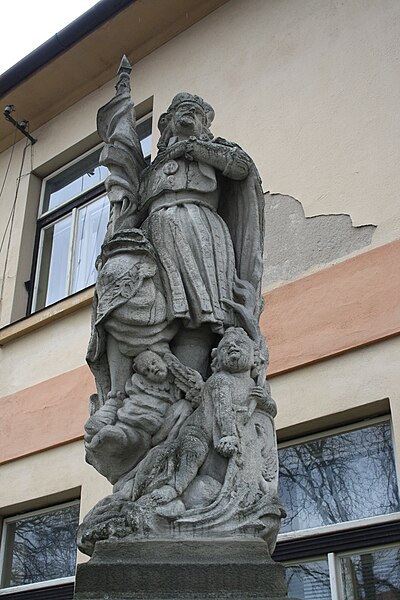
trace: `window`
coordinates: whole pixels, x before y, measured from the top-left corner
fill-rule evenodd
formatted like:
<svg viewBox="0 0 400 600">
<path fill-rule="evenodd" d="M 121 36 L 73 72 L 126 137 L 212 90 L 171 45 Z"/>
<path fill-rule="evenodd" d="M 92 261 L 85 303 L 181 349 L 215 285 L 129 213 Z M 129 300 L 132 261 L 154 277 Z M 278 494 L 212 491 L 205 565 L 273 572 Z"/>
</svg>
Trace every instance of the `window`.
<svg viewBox="0 0 400 600">
<path fill-rule="evenodd" d="M 98 147 L 44 180 L 39 212 L 33 277 L 34 283 L 30 301 L 33 310 L 38 310 L 93 284 L 96 279 L 95 263 L 105 234 L 109 216 L 109 204 L 105 191 L 104 181 L 108 174 L 108 170 L 98 164 L 102 147 Z M 151 148 L 151 135 L 152 119 L 151 114 L 138 121 L 137 128 L 144 155 L 149 159 Z"/>
<path fill-rule="evenodd" d="M 1 567 L 1 589 L 47 582 L 51 580 L 58 580 L 70 577 L 74 577 L 76 560 L 76 537 L 79 520 L 79 502 L 70 503 L 44 510 L 4 519 L 1 549 L 2 562 Z"/>
<path fill-rule="evenodd" d="M 395 545 L 361 550 L 354 553 L 330 553 L 320 559 L 305 561 L 299 564 L 286 566 L 286 575 L 288 583 L 288 597 L 303 600 L 400 600 L 400 545 Z"/>
<path fill-rule="evenodd" d="M 390 421 L 383 421 L 358 429 L 327 435 L 298 444 L 281 447 L 279 452 L 280 468 L 280 495 L 288 514 L 282 525 L 281 533 L 318 527 L 396 512 L 400 507 L 391 437 Z"/>
<path fill-rule="evenodd" d="M 400 505 L 389 418 L 379 418 L 364 424 L 333 431 L 294 442 L 282 444 L 279 451 L 280 469 L 280 495 L 288 514 L 282 525 L 274 558 L 286 563 L 289 597 L 308 600 L 400 600 Z"/>
<path fill-rule="evenodd" d="M 322 558 L 290 566 L 286 566 L 286 576 L 288 584 L 288 596 L 300 600 L 331 600 L 331 592 L 329 570 L 327 559 Z"/>
</svg>

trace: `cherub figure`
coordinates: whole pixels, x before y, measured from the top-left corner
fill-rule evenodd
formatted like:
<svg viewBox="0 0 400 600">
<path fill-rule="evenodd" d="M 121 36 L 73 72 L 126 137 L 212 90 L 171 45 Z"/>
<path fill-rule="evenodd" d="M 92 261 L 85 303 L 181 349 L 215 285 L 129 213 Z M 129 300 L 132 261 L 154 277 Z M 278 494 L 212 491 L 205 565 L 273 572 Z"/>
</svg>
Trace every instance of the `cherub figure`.
<svg viewBox="0 0 400 600">
<path fill-rule="evenodd" d="M 152 446 L 175 438 L 184 420 L 192 413 L 192 405 L 197 406 L 203 382 L 200 375 L 193 370 L 183 366 L 171 353 L 166 353 L 163 357 L 150 349 L 139 354 L 133 361 L 134 373 L 125 388 L 126 398 L 121 394 L 110 394 L 105 404 L 89 418 L 85 426 L 85 440 L 87 460 L 114 484 L 124 474 L 134 468 Z"/>
<path fill-rule="evenodd" d="M 136 373 L 127 389 L 135 389 L 136 397 L 132 393 L 117 411 L 116 428 L 124 431 L 130 421 L 129 435 L 142 430 L 142 419 L 153 420 L 153 412 L 140 411 L 134 399 L 149 391 L 149 376 L 153 379 L 152 395 L 157 382 L 165 385 L 168 380 L 167 372 L 173 373 L 175 385 L 184 392 L 184 399 L 170 404 L 165 412 L 162 426 L 145 443 L 153 445 L 137 465 L 120 477 L 108 504 L 103 502 L 92 511 L 88 524 L 81 526 L 81 548 L 91 551 L 96 541 L 114 536 L 166 534 L 176 527 L 178 531 L 200 531 L 209 536 L 214 531 L 235 534 L 238 522 L 252 530 L 265 521 L 271 552 L 275 543 L 277 530 L 283 510 L 276 496 L 276 455 L 272 451 L 276 446 L 273 418 L 276 413 L 276 405 L 272 399 L 267 385 L 261 385 L 259 357 L 255 356 L 254 343 L 242 328 L 228 328 L 213 355 L 213 375 L 203 384 L 198 378 L 200 374 L 183 366 L 173 354 L 166 354 L 162 357 L 168 368 L 151 352 L 137 361 L 141 373 Z M 201 397 L 200 404 L 187 418 L 179 419 L 179 402 L 199 402 Z"/>
<path fill-rule="evenodd" d="M 246 425 L 257 406 L 274 417 L 276 413 L 276 407 L 265 386 L 258 386 L 251 375 L 255 364 L 254 343 L 242 328 L 228 328 L 217 348 L 213 352 L 213 374 L 204 385 L 202 402 L 199 407 L 186 421 L 174 443 L 155 452 L 144 461 L 137 474 L 134 489 L 134 499 L 150 492 L 152 500 L 165 504 L 181 496 L 180 500 L 169 507 L 157 512 L 166 516 L 191 508 L 191 494 L 186 492 L 188 488 L 196 485 L 196 480 L 206 478 L 208 487 L 217 490 L 223 482 L 228 462 L 220 458 L 230 458 L 240 452 L 241 429 Z M 172 477 L 166 478 L 165 473 L 173 473 Z M 164 463 L 170 461 L 170 467 Z"/>
<path fill-rule="evenodd" d="M 231 456 L 239 450 L 239 442 L 237 430 L 238 414 L 243 412 L 245 423 L 249 419 L 257 406 L 275 418 L 276 412 L 276 405 L 270 394 L 270 387 L 264 380 L 261 385 L 257 385 L 252 375 L 256 363 L 254 343 L 242 328 L 233 328 L 228 329 L 217 348 L 212 353 L 214 373 L 206 383 L 204 394 L 209 396 L 214 406 L 215 414 L 215 422 L 220 432 L 220 439 L 216 446 L 216 450 L 223 456 Z"/>
</svg>

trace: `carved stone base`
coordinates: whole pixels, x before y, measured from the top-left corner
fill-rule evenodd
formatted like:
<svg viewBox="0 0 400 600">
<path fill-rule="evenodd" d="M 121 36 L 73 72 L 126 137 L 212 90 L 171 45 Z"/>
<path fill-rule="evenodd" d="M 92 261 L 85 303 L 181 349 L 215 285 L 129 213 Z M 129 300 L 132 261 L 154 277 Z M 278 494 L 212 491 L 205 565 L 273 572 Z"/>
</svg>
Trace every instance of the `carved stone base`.
<svg viewBox="0 0 400 600">
<path fill-rule="evenodd" d="M 262 540 L 237 538 L 231 539 L 186 540 L 156 540 L 97 542 L 94 555 L 89 562 L 78 566 L 74 600 L 212 600 L 228 599 L 233 600 L 281 600 L 287 597 L 283 565 L 276 563 L 269 557 L 266 545 Z"/>
</svg>

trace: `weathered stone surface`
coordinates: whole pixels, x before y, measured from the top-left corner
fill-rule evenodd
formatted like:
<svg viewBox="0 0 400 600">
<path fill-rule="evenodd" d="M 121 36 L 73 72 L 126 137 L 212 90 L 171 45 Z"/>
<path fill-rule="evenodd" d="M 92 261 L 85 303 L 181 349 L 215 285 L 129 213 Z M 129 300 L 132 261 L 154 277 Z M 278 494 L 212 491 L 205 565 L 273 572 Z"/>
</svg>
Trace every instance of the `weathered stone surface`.
<svg viewBox="0 0 400 600">
<path fill-rule="evenodd" d="M 264 249 L 267 259 L 264 264 L 263 287 L 267 288 L 273 284 L 298 278 L 311 268 L 329 264 L 356 251 L 370 245 L 376 226 L 371 224 L 367 225 L 353 226 L 350 215 L 344 214 L 317 215 L 306 217 L 301 203 L 293 197 L 279 194 L 265 193 L 265 217 L 266 221 Z"/>
<path fill-rule="evenodd" d="M 78 531 L 78 545 L 94 559 L 79 569 L 76 598 L 285 598 L 282 568 L 271 560 L 283 511 L 277 495 L 276 406 L 265 378 L 269 352 L 260 330 L 262 259 L 264 233 L 262 184 L 253 161 L 237 144 L 213 137 L 209 129 L 215 112 L 201 97 L 184 92 L 176 95 L 167 111 L 159 118 L 159 152 L 151 165 L 145 166 L 135 128 L 135 115 L 130 97 L 129 66 L 122 62 L 115 97 L 98 112 L 98 131 L 105 143 L 100 160 L 111 170 L 105 184 L 112 209 L 106 237 L 97 263 L 99 271 L 93 307 L 92 334 L 86 358 L 96 378 L 97 392 L 91 399 L 91 415 L 85 426 L 86 460 L 114 484 L 113 493 L 99 502 L 86 516 Z"/>
<path fill-rule="evenodd" d="M 269 557 L 266 545 L 259 539 L 232 538 L 228 540 L 179 541 L 175 540 L 104 542 L 97 544 L 95 553 L 91 561 L 78 567 L 76 600 L 132 599 L 161 600 L 187 600 L 216 599 L 245 600 L 249 599 L 280 600 L 287 597 L 283 566 L 272 561 Z"/>
</svg>

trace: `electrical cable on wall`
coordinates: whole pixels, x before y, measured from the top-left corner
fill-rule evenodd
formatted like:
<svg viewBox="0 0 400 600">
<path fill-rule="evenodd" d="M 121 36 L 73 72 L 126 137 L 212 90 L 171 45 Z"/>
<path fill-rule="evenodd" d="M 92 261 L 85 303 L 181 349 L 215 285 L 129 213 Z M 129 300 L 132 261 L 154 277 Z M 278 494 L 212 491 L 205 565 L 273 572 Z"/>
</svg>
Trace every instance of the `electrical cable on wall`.
<svg viewBox="0 0 400 600">
<path fill-rule="evenodd" d="M 10 154 L 3 181 L 0 191 L 0 198 L 1 198 L 6 182 L 8 175 L 10 167 L 14 152 L 14 150 L 16 142 L 17 129 L 16 128 L 14 132 L 14 136 L 13 140 Z"/>
<path fill-rule="evenodd" d="M 11 113 L 15 111 L 14 105 L 10 104 L 5 107 L 3 112 L 4 118 L 14 126 L 14 136 L 11 151 L 4 178 L 0 191 L 0 199 L 4 189 L 12 160 L 16 143 L 16 135 L 18 130 L 26 137 L 26 143 L 22 155 L 21 163 L 17 180 L 14 198 L 10 213 L 5 227 L 0 245 L 0 253 L 1 255 L 7 234 L 9 232 L 3 271 L 1 279 L 0 302 L 2 301 L 6 274 L 8 265 L 12 231 L 13 226 L 18 195 L 26 153 L 29 142 L 31 143 L 31 164 L 32 162 L 32 146 L 38 141 L 29 134 L 29 121 L 23 120 L 19 122 L 12 117 Z"/>
<path fill-rule="evenodd" d="M 13 225 L 15 213 L 16 205 L 22 174 L 26 153 L 29 143 L 28 139 L 27 139 L 22 155 L 21 163 L 16 183 L 16 188 L 13 202 L 10 213 L 4 232 L 3 237 L 1 241 L 0 248 L 0 252 L 1 254 L 6 237 L 8 229 L 9 231 L 8 241 L 7 243 L 4 267 L 2 276 L 1 280 L 0 301 L 1 302 L 3 298 L 3 294 L 6 274 L 8 263 L 10 246 L 11 242 L 11 236 Z"/>
</svg>

